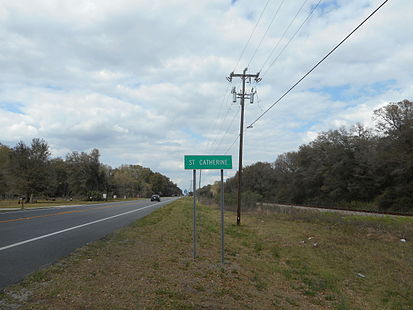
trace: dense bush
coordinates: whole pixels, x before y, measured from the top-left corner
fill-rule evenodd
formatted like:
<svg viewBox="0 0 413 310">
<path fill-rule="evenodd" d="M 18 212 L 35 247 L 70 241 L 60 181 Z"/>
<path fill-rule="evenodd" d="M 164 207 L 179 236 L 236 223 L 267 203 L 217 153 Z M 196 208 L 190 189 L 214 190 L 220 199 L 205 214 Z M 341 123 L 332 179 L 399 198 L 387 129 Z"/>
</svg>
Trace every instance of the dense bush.
<svg viewBox="0 0 413 310">
<path fill-rule="evenodd" d="M 396 103 L 391 103 L 375 111 L 376 130 L 370 129 L 358 124 L 349 129 L 342 128 L 321 133 L 315 140 L 308 144 L 300 146 L 298 151 L 282 154 L 272 163 L 259 162 L 243 168 L 243 193 L 252 198 L 251 193 L 257 194 L 256 200 L 260 201 L 297 204 L 318 205 L 343 208 L 413 212 L 413 103 L 407 100 Z M 225 187 L 226 195 L 231 202 L 237 191 L 238 174 L 226 181 Z"/>
</svg>

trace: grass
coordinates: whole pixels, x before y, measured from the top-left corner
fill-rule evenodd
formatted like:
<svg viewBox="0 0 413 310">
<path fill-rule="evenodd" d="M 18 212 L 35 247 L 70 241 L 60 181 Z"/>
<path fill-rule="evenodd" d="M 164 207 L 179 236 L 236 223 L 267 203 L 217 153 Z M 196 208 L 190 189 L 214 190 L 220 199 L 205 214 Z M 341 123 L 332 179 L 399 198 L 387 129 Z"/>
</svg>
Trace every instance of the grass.
<svg viewBox="0 0 413 310">
<path fill-rule="evenodd" d="M 221 267 L 220 260 L 219 210 L 202 205 L 198 207 L 199 247 L 197 260 L 192 260 L 192 200 L 181 199 L 98 241 L 83 247 L 51 267 L 38 271 L 19 284 L 5 289 L 0 298 L 5 306 L 20 304 L 20 309 L 337 309 L 385 309 L 398 310 L 413 309 L 413 219 L 386 217 L 379 218 L 308 212 L 296 212 L 288 214 L 248 212 L 243 214 L 241 226 L 234 225 L 236 214 L 226 212 L 226 264 Z M 30 297 L 23 300 L 15 299 L 22 291 L 30 293 Z M 399 242 L 402 236 L 407 242 Z"/>
<path fill-rule="evenodd" d="M 56 199 L 55 201 L 47 200 L 39 200 L 35 203 L 24 203 L 24 208 L 28 209 L 29 208 L 40 208 L 56 206 L 67 205 L 76 205 L 95 204 L 109 202 L 136 200 L 136 198 L 129 199 L 110 199 L 107 201 L 95 201 L 75 200 L 71 201 L 64 199 Z M 18 203 L 17 199 L 13 200 L 0 200 L 0 208 L 8 208 L 21 209 L 22 205 Z"/>
</svg>

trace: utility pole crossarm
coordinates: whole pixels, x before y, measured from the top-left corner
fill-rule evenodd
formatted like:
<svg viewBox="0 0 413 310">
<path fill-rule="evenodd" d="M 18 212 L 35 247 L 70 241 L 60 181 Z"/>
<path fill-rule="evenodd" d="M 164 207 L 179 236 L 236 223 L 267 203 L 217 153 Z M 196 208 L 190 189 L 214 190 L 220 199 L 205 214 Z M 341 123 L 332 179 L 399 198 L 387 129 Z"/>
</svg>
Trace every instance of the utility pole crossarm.
<svg viewBox="0 0 413 310">
<path fill-rule="evenodd" d="M 246 78 L 253 77 L 255 78 L 259 76 L 259 73 L 255 74 L 233 74 L 233 73 L 229 76 L 232 77 L 244 77 Z"/>
<path fill-rule="evenodd" d="M 232 78 L 235 77 L 241 77 L 242 79 L 249 78 L 255 78 L 255 79 L 258 83 L 261 79 L 259 78 L 260 72 L 259 72 L 256 74 L 246 74 L 246 72 L 247 68 L 245 68 L 243 73 L 237 73 L 231 72 L 229 76 L 228 78 L 227 76 L 227 80 L 232 81 Z"/>
</svg>

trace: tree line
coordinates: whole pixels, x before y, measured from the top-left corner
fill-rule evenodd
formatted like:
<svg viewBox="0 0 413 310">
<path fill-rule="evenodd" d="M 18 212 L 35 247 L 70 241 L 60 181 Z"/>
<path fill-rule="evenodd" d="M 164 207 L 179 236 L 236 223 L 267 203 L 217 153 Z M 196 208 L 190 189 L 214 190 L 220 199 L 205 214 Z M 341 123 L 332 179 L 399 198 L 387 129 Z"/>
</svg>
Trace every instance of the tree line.
<svg viewBox="0 0 413 310">
<path fill-rule="evenodd" d="M 260 201 L 269 202 L 361 209 L 413 212 L 413 103 L 407 100 L 390 104 L 374 111 L 375 128 L 370 128 L 357 124 L 348 129 L 344 128 L 320 133 L 314 141 L 300 146 L 298 150 L 279 155 L 273 163 L 259 162 L 243 168 L 243 196 L 244 203 Z M 238 178 L 238 174 L 226 181 L 225 193 L 231 205 L 235 202 Z M 201 193 L 205 196 L 215 196 L 218 191 L 217 184 L 202 188 Z"/>
<path fill-rule="evenodd" d="M 123 165 L 114 169 L 100 162 L 100 154 L 98 149 L 94 149 L 88 153 L 84 152 L 71 152 L 64 158 L 52 158 L 47 141 L 35 137 L 28 146 L 20 140 L 13 148 L 0 143 L 0 198 L 9 198 L 24 197 L 28 203 L 37 198 L 53 199 L 57 197 L 96 200 L 101 200 L 104 196 L 109 197 L 114 195 L 118 197 L 146 197 L 156 193 L 164 196 L 181 195 L 181 190 L 166 176 L 139 165 Z"/>
</svg>

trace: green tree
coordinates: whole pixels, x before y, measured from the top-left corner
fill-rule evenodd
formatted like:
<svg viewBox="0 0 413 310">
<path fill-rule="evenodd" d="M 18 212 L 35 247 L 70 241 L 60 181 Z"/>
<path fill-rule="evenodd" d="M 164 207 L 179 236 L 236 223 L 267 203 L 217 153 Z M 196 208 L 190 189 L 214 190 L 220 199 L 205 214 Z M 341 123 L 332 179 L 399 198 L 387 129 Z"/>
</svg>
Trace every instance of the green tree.
<svg viewBox="0 0 413 310">
<path fill-rule="evenodd" d="M 65 197 L 69 195 L 69 191 L 68 174 L 69 176 L 68 166 L 64 160 L 60 158 L 55 158 L 50 161 L 51 173 L 51 184 L 48 190 L 48 195 L 52 197 Z"/>
<path fill-rule="evenodd" d="M 182 194 L 181 190 L 165 176 L 159 173 L 155 173 L 148 168 L 145 168 L 139 165 L 123 165 L 120 167 L 113 170 L 113 176 L 115 192 L 120 196 L 137 197 L 135 196 L 148 197 L 155 193 L 165 196 L 177 195 Z"/>
<path fill-rule="evenodd" d="M 383 133 L 388 136 L 399 136 L 404 133 L 409 132 L 413 129 L 413 102 L 408 100 L 404 100 L 396 103 L 391 103 L 381 108 L 374 111 L 374 117 L 376 121 L 376 125 L 377 129 Z"/>
<path fill-rule="evenodd" d="M 114 175 L 114 179 L 113 177 L 116 193 L 120 196 L 133 197 L 142 196 L 142 189 L 145 182 L 140 172 L 141 172 L 140 166 L 128 165 L 123 165 L 117 169 L 113 171 Z"/>
<path fill-rule="evenodd" d="M 384 209 L 400 210 L 404 211 L 409 210 L 413 210 L 413 102 L 404 99 L 402 102 L 392 103 L 375 111 L 376 126 L 378 130 L 382 135 L 380 141 L 380 164 L 377 169 L 387 177 L 384 183 L 385 187 L 380 195 L 377 199 L 379 206 Z"/>
<path fill-rule="evenodd" d="M 88 197 L 90 192 L 99 193 L 106 191 L 106 175 L 104 169 L 101 168 L 101 164 L 99 160 L 100 155 L 98 149 L 94 149 L 88 154 L 82 151 L 81 153 L 73 152 L 66 156 L 66 162 L 68 174 L 67 179 L 70 194 L 75 196 Z"/>
<path fill-rule="evenodd" d="M 7 146 L 3 145 L 0 142 L 0 197 L 2 196 L 4 197 L 9 191 L 9 183 L 7 171 L 9 164 L 10 152 L 12 151 Z"/>
<path fill-rule="evenodd" d="M 243 178 L 244 176 L 243 188 L 245 191 L 249 191 L 258 194 L 262 197 L 265 197 L 267 201 L 271 201 L 275 198 L 273 189 L 277 186 L 277 179 L 273 168 L 270 163 L 258 162 L 254 164 L 243 168 Z"/>
<path fill-rule="evenodd" d="M 34 138 L 31 143 L 31 146 L 27 146 L 21 141 L 11 150 L 9 160 L 9 170 L 11 177 L 11 182 L 15 193 L 21 195 L 25 195 L 27 201 L 33 202 L 33 195 L 40 194 L 44 194 L 49 186 L 50 178 L 49 161 L 50 153 L 48 144 L 42 139 Z"/>
</svg>

